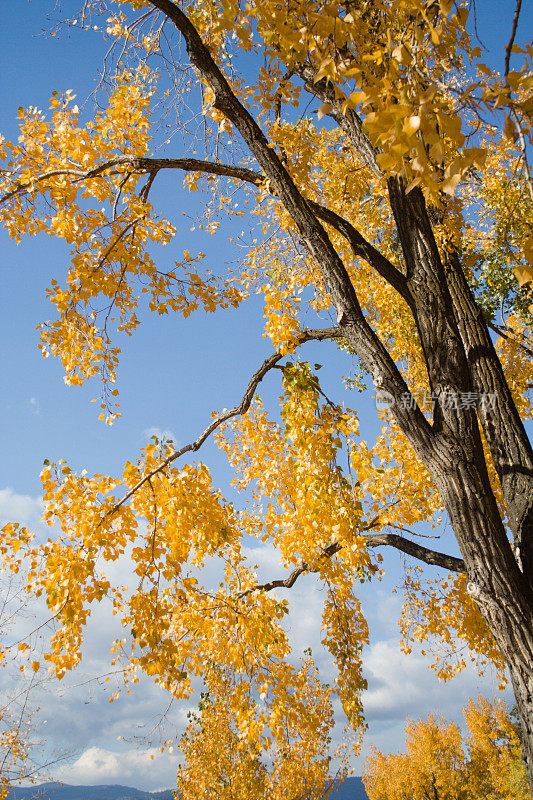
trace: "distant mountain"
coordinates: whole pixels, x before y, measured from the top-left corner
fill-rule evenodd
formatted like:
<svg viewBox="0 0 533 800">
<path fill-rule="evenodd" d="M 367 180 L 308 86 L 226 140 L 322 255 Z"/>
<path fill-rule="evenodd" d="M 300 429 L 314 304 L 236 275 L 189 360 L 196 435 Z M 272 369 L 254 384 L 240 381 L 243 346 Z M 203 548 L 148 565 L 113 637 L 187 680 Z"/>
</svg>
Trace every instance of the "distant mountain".
<svg viewBox="0 0 533 800">
<path fill-rule="evenodd" d="M 350 777 L 345 780 L 343 784 L 331 795 L 331 800 L 368 800 L 368 796 L 363 785 L 361 777 Z"/>
<path fill-rule="evenodd" d="M 171 790 L 152 793 L 134 788 L 118 785 L 75 786 L 56 782 L 51 782 L 27 787 L 12 787 L 7 800 L 174 800 Z"/>
<path fill-rule="evenodd" d="M 51 782 L 27 787 L 12 787 L 7 800 L 174 800 L 172 789 L 153 793 L 126 786 L 114 785 L 76 786 L 54 782 Z M 360 777 L 350 777 L 332 794 L 332 800 L 369 800 Z"/>
</svg>

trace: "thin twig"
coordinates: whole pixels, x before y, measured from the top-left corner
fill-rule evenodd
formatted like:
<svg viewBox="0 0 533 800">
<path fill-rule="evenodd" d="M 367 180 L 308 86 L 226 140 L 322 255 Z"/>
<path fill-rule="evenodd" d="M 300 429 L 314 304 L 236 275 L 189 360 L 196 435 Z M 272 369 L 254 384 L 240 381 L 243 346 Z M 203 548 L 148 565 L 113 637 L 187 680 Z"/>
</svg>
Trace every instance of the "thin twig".
<svg viewBox="0 0 533 800">
<path fill-rule="evenodd" d="M 495 332 L 504 339 L 511 342 L 515 344 L 533 358 L 533 350 L 521 342 L 517 341 L 514 337 L 505 332 L 502 326 L 497 325 L 494 323 L 488 323 L 488 327 Z"/>
<path fill-rule="evenodd" d="M 516 0 L 516 4 L 511 33 L 509 41 L 505 49 L 505 57 L 504 76 L 507 83 L 510 63 L 510 59 L 518 24 L 522 0 Z"/>
</svg>

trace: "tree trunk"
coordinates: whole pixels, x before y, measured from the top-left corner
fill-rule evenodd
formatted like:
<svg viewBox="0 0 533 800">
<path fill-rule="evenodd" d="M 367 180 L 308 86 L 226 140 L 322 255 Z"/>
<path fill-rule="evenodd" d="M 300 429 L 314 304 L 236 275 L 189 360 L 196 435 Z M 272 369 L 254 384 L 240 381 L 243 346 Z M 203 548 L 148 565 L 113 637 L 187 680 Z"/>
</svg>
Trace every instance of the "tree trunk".
<svg viewBox="0 0 533 800">
<path fill-rule="evenodd" d="M 478 405 L 478 414 L 502 488 L 511 529 L 514 537 L 515 553 L 520 567 L 533 589 L 533 450 L 518 412 L 481 311 L 468 284 L 456 252 L 452 250 L 445 261 L 447 285 L 452 296 L 455 318 L 463 343 L 473 383 L 473 387 L 479 396 L 494 394 L 497 398 L 497 404 L 486 402 Z"/>
</svg>

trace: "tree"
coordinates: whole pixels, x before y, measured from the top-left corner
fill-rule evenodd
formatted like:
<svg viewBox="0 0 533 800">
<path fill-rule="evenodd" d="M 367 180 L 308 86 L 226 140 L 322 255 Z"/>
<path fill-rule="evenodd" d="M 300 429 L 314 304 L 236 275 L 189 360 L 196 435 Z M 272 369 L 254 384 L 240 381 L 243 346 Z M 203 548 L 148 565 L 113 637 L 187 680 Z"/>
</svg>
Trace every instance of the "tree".
<svg viewBox="0 0 533 800">
<path fill-rule="evenodd" d="M 361 726 L 361 652 L 368 632 L 353 585 L 380 572 L 375 548 L 387 546 L 453 574 L 428 587 L 410 578 L 408 598 L 416 637 L 460 635 L 476 654 L 508 668 L 520 715 L 525 760 L 533 780 L 533 452 L 522 421 L 531 416 L 531 374 L 532 184 L 527 152 L 532 135 L 531 48 L 514 44 L 521 6 L 517 2 L 501 76 L 480 60 L 481 52 L 467 30 L 468 5 L 441 0 L 247 2 L 207 0 L 183 8 L 167 0 L 132 0 L 123 3 L 87 2 L 79 18 L 85 26 L 102 12 L 108 35 L 122 44 L 109 53 L 103 80 L 109 100 L 85 123 L 70 93 L 52 95 L 50 120 L 36 108 L 20 109 L 21 135 L 18 144 L 3 143 L 2 221 L 14 238 L 45 231 L 71 245 L 71 263 L 64 286 L 54 279 L 50 292 L 58 320 L 42 326 L 42 353 L 60 356 L 71 385 L 98 374 L 103 381 L 102 418 L 114 421 L 118 348 L 113 332 L 133 334 L 140 321 L 136 311 L 145 296 L 152 312 L 181 314 L 239 305 L 258 289 L 265 297 L 266 332 L 277 350 L 254 373 L 239 406 L 217 415 L 194 442 L 177 450 L 168 442 L 150 444 L 118 477 L 74 473 L 67 464 L 46 464 L 42 474 L 47 519 L 63 528 L 60 539 L 29 548 L 31 584 L 61 621 L 46 657 L 59 677 L 76 664 L 91 603 L 109 594 L 131 635 L 119 643 L 128 681 L 142 668 L 179 697 L 187 695 L 206 662 L 245 676 L 241 713 L 254 717 L 252 697 L 274 662 L 281 670 L 290 649 L 281 622 L 287 607 L 271 591 L 292 586 L 302 573 L 316 572 L 326 588 L 323 637 L 339 668 L 337 690 L 352 725 Z M 231 196 L 237 186 L 263 225 L 264 237 L 249 248 L 239 274 L 214 275 L 186 250 L 171 270 L 157 264 L 150 248 L 171 243 L 177 229 L 156 212 L 149 198 L 159 175 L 166 170 L 182 171 L 191 192 L 203 185 L 210 199 L 202 223 L 206 231 L 216 232 L 218 213 L 242 217 Z M 357 414 L 327 399 L 308 363 L 290 360 L 309 341 L 331 339 L 374 381 L 386 427 L 373 449 L 357 439 Z M 174 465 L 215 433 L 251 502 L 239 509 L 225 500 L 202 463 Z M 198 108 L 205 133 L 205 152 L 154 154 L 157 108 L 177 109 L 176 127 L 185 136 L 199 125 L 190 108 Z M 248 534 L 274 543 L 291 574 L 261 585 L 242 555 L 241 541 Z M 407 529 L 444 511 L 451 524 L 462 558 L 419 545 Z M 255 394 L 261 380 L 274 368 L 283 374 L 282 424 L 269 417 Z M 130 553 L 140 583 L 130 595 L 108 582 L 99 567 Z M 215 589 L 199 584 L 198 567 L 218 559 L 225 578 Z M 336 325 L 306 329 L 303 308 L 321 319 L 332 309 Z M 18 559 L 19 527 L 5 527 L 6 554 Z M 318 122 L 302 97 L 319 100 Z M 179 62 L 180 41 L 186 45 L 189 63 Z M 441 666 L 447 676 L 462 664 Z"/>
<path fill-rule="evenodd" d="M 11 698 L 3 697 L 0 709 L 0 800 L 7 798 L 13 780 L 21 780 L 34 771 L 28 765 L 31 715 L 27 713 L 27 692 L 23 692 L 24 698 L 22 703 L 15 703 Z M 10 603 L 13 599 L 9 580 L 7 584 L 7 591 L 2 591 L 0 595 L 0 636 L 4 638 L 11 613 Z M 0 647 L 0 669 L 6 669 L 6 648 Z"/>
<path fill-rule="evenodd" d="M 408 722 L 406 726 L 406 753 L 386 756 L 375 749 L 365 765 L 364 784 L 371 800 L 459 800 L 484 797 L 488 800 L 520 800 L 529 798 L 527 774 L 521 757 L 518 727 L 512 723 L 505 705 L 500 702 L 491 703 L 481 697 L 476 702 L 470 701 L 464 712 L 468 733 L 463 737 L 458 726 L 439 717 L 429 716 L 426 721 Z M 517 765 L 521 773 L 517 780 Z"/>
</svg>

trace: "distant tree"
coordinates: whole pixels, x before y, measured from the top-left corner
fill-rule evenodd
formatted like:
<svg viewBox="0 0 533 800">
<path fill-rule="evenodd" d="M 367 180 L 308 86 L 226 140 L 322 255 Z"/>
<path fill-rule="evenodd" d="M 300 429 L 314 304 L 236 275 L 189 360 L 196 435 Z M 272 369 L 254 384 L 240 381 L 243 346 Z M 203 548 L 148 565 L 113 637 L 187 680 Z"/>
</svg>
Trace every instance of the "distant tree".
<svg viewBox="0 0 533 800">
<path fill-rule="evenodd" d="M 500 701 L 491 702 L 479 697 L 476 703 L 472 699 L 464 710 L 467 732 L 463 737 L 458 726 L 440 717 L 429 715 L 425 721 L 408 722 L 406 726 L 406 753 L 385 756 L 375 749 L 366 762 L 363 781 L 370 800 L 531 800 L 528 778 L 522 758 L 519 729 L 511 720 L 504 703 Z"/>
</svg>

